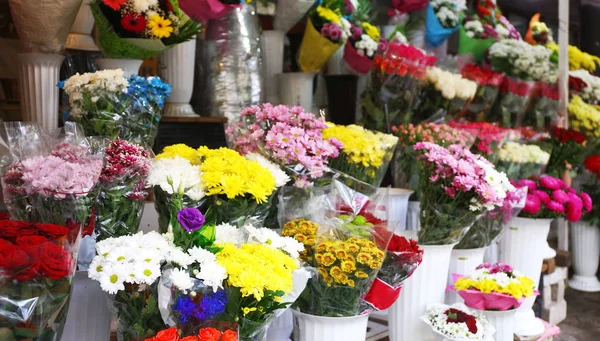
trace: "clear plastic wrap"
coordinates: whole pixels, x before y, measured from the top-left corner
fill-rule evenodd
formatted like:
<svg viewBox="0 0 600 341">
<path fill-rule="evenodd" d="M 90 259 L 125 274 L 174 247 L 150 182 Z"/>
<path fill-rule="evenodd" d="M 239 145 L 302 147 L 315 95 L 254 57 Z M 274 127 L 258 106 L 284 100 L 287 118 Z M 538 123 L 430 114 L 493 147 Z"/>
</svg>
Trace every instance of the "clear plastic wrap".
<svg viewBox="0 0 600 341">
<path fill-rule="evenodd" d="M 111 303 L 119 322 L 117 330 L 118 341 L 142 341 L 153 336 L 159 330 L 163 329 L 165 325 L 159 313 L 157 295 L 157 281 L 153 284 L 149 285 L 125 284 L 125 290 L 121 290 L 115 295 L 109 295 L 109 302 Z"/>
<path fill-rule="evenodd" d="M 297 24 L 314 4 L 315 0 L 279 0 L 277 2 L 275 19 L 273 24 L 275 29 L 280 31 L 287 32 Z"/>
<path fill-rule="evenodd" d="M 486 121 L 491 122 L 498 122 L 501 126 L 509 128 L 516 128 L 520 126 L 523 121 L 524 114 L 528 110 L 533 93 L 534 95 L 535 82 L 522 80 L 512 77 L 506 76 L 503 80 L 501 85 L 499 94 Z"/>
<path fill-rule="evenodd" d="M 76 262 L 81 232 L 81 225 L 73 224 L 67 227 L 49 224 L 41 224 L 18 221 L 0 220 L 0 340 L 27 340 L 60 341 L 67 314 L 72 281 L 76 266 Z"/>
<path fill-rule="evenodd" d="M 531 127 L 537 131 L 543 131 L 553 124 L 557 122 L 558 116 L 558 110 L 560 97 L 557 83 L 551 84 L 542 82 L 538 82 L 536 85 L 535 92 L 529 109 L 525 114 L 523 120 L 523 125 Z"/>
<path fill-rule="evenodd" d="M 506 173 L 510 180 L 515 180 L 526 179 L 533 175 L 541 175 L 549 161 L 551 154 L 535 144 L 528 144 L 511 141 L 503 144 L 499 152 L 498 160 L 496 166 L 498 170 Z"/>
<path fill-rule="evenodd" d="M 459 119 L 465 119 L 471 122 L 476 122 L 484 121 L 496 100 L 498 96 L 504 75 L 502 73 L 494 72 L 488 69 L 483 68 L 474 64 L 469 64 L 462 68 L 461 73 L 463 77 L 475 81 L 478 85 L 477 91 L 474 97 L 468 106 L 466 112 L 460 117 L 456 117 Z"/>
</svg>

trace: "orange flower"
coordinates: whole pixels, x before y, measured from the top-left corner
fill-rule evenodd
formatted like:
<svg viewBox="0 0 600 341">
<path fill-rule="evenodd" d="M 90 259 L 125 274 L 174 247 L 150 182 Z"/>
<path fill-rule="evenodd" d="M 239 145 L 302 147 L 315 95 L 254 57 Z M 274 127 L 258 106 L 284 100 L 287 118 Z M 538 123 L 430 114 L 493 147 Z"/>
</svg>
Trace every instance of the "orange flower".
<svg viewBox="0 0 600 341">
<path fill-rule="evenodd" d="M 173 327 L 168 329 L 158 332 L 156 336 L 153 341 L 179 341 L 179 335 L 177 327 Z"/>
<path fill-rule="evenodd" d="M 214 328 L 204 328 L 200 330 L 198 337 L 199 337 L 199 341 L 218 341 L 222 335 L 221 332 Z"/>
<path fill-rule="evenodd" d="M 237 341 L 237 334 L 236 332 L 231 330 L 228 330 L 223 333 L 221 341 Z"/>
<path fill-rule="evenodd" d="M 186 337 L 179 340 L 181 341 L 197 341 L 199 340 L 197 336 L 188 336 Z"/>
<path fill-rule="evenodd" d="M 103 0 L 103 3 L 107 6 L 111 8 L 116 11 L 119 11 L 121 7 L 127 0 Z"/>
</svg>

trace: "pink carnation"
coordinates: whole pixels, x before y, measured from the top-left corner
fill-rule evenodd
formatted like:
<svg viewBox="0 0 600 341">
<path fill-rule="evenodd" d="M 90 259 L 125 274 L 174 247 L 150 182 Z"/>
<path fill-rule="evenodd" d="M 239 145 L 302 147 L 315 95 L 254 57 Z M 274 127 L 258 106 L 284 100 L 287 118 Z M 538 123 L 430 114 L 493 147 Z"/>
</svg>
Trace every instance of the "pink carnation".
<svg viewBox="0 0 600 341">
<path fill-rule="evenodd" d="M 593 203 L 591 198 L 588 193 L 582 192 L 580 195 L 581 200 L 582 198 L 583 207 L 585 210 L 585 211 L 589 213 L 592 209 Z"/>
<path fill-rule="evenodd" d="M 565 185 L 563 181 L 559 179 L 549 176 L 543 176 L 539 178 L 539 182 L 542 187 L 553 190 L 557 190 L 565 187 Z"/>
<path fill-rule="evenodd" d="M 583 212 L 582 211 L 582 206 L 577 204 L 576 202 L 570 201 L 567 203 L 566 212 L 566 219 L 570 222 L 576 222 L 580 220 L 582 216 Z"/>
<path fill-rule="evenodd" d="M 539 197 L 535 195 L 531 194 L 528 194 L 524 208 L 521 210 L 525 213 L 532 215 L 538 214 L 541 208 L 541 201 Z"/>
<path fill-rule="evenodd" d="M 552 196 L 553 200 L 561 204 L 563 204 L 569 201 L 569 195 L 565 192 L 562 190 L 554 190 L 552 194 Z"/>
<path fill-rule="evenodd" d="M 565 210 L 564 205 L 560 203 L 555 201 L 550 201 L 544 204 L 550 211 L 557 213 L 563 213 Z"/>
</svg>

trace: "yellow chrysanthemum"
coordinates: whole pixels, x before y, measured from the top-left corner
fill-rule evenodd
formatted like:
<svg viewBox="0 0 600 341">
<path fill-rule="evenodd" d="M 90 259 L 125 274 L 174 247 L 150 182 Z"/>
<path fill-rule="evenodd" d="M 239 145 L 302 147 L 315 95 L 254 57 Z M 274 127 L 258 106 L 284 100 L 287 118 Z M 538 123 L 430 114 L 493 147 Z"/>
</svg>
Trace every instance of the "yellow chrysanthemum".
<svg viewBox="0 0 600 341">
<path fill-rule="evenodd" d="M 580 96 L 573 96 L 568 106 L 569 116 L 569 123 L 573 129 L 580 131 L 588 137 L 593 138 L 600 138 L 600 110 L 594 106 L 584 102 Z"/>
<path fill-rule="evenodd" d="M 357 278 L 361 279 L 365 279 L 369 277 L 369 276 L 366 272 L 362 271 L 356 271 L 354 275 Z"/>
<path fill-rule="evenodd" d="M 582 51 L 575 46 L 569 45 L 568 48 L 569 70 L 578 70 L 583 69 L 593 73 L 600 64 L 600 58 Z M 558 54 L 559 48 L 558 43 L 551 42 L 545 46 Z"/>
<path fill-rule="evenodd" d="M 327 252 L 321 255 L 320 265 L 325 266 L 325 267 L 330 266 L 336 261 L 336 257 L 331 253 L 329 252 Z"/>
<path fill-rule="evenodd" d="M 165 38 L 169 38 L 174 31 L 174 29 L 172 26 L 172 21 L 164 18 L 157 14 L 153 14 L 148 20 L 147 27 L 152 35 L 160 39 Z"/>
<path fill-rule="evenodd" d="M 243 307 L 242 310 L 244 316 L 245 316 L 249 313 L 253 311 L 255 311 L 258 309 L 255 307 L 250 308 L 248 307 Z"/>
<path fill-rule="evenodd" d="M 195 149 L 188 146 L 184 144 L 176 144 L 174 145 L 168 146 L 163 149 L 162 153 L 156 155 L 156 159 L 170 158 L 179 157 L 183 158 L 189 161 L 193 165 L 200 165 L 200 160 Z"/>
<path fill-rule="evenodd" d="M 363 22 L 362 25 L 363 31 L 371 38 L 375 41 L 378 42 L 380 38 L 380 33 L 377 27 L 370 24 L 371 23 Z"/>
<path fill-rule="evenodd" d="M 323 19 L 329 22 L 337 23 L 339 22 L 341 17 L 332 10 L 328 8 L 322 6 L 318 6 L 317 9 L 317 14 Z"/>
</svg>

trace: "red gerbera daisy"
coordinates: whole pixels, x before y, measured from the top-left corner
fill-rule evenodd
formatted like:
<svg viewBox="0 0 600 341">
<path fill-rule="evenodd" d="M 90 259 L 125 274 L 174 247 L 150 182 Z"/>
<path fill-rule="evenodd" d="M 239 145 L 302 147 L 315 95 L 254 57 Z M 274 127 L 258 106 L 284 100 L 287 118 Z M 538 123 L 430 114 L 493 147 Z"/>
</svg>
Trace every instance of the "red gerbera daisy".
<svg viewBox="0 0 600 341">
<path fill-rule="evenodd" d="M 107 6 L 111 8 L 116 11 L 120 10 L 121 6 L 128 0 L 103 0 L 103 3 Z"/>
<path fill-rule="evenodd" d="M 135 13 L 128 13 L 122 17 L 121 21 L 121 25 L 125 30 L 136 33 L 142 33 L 146 27 L 146 19 L 142 15 Z"/>
</svg>

